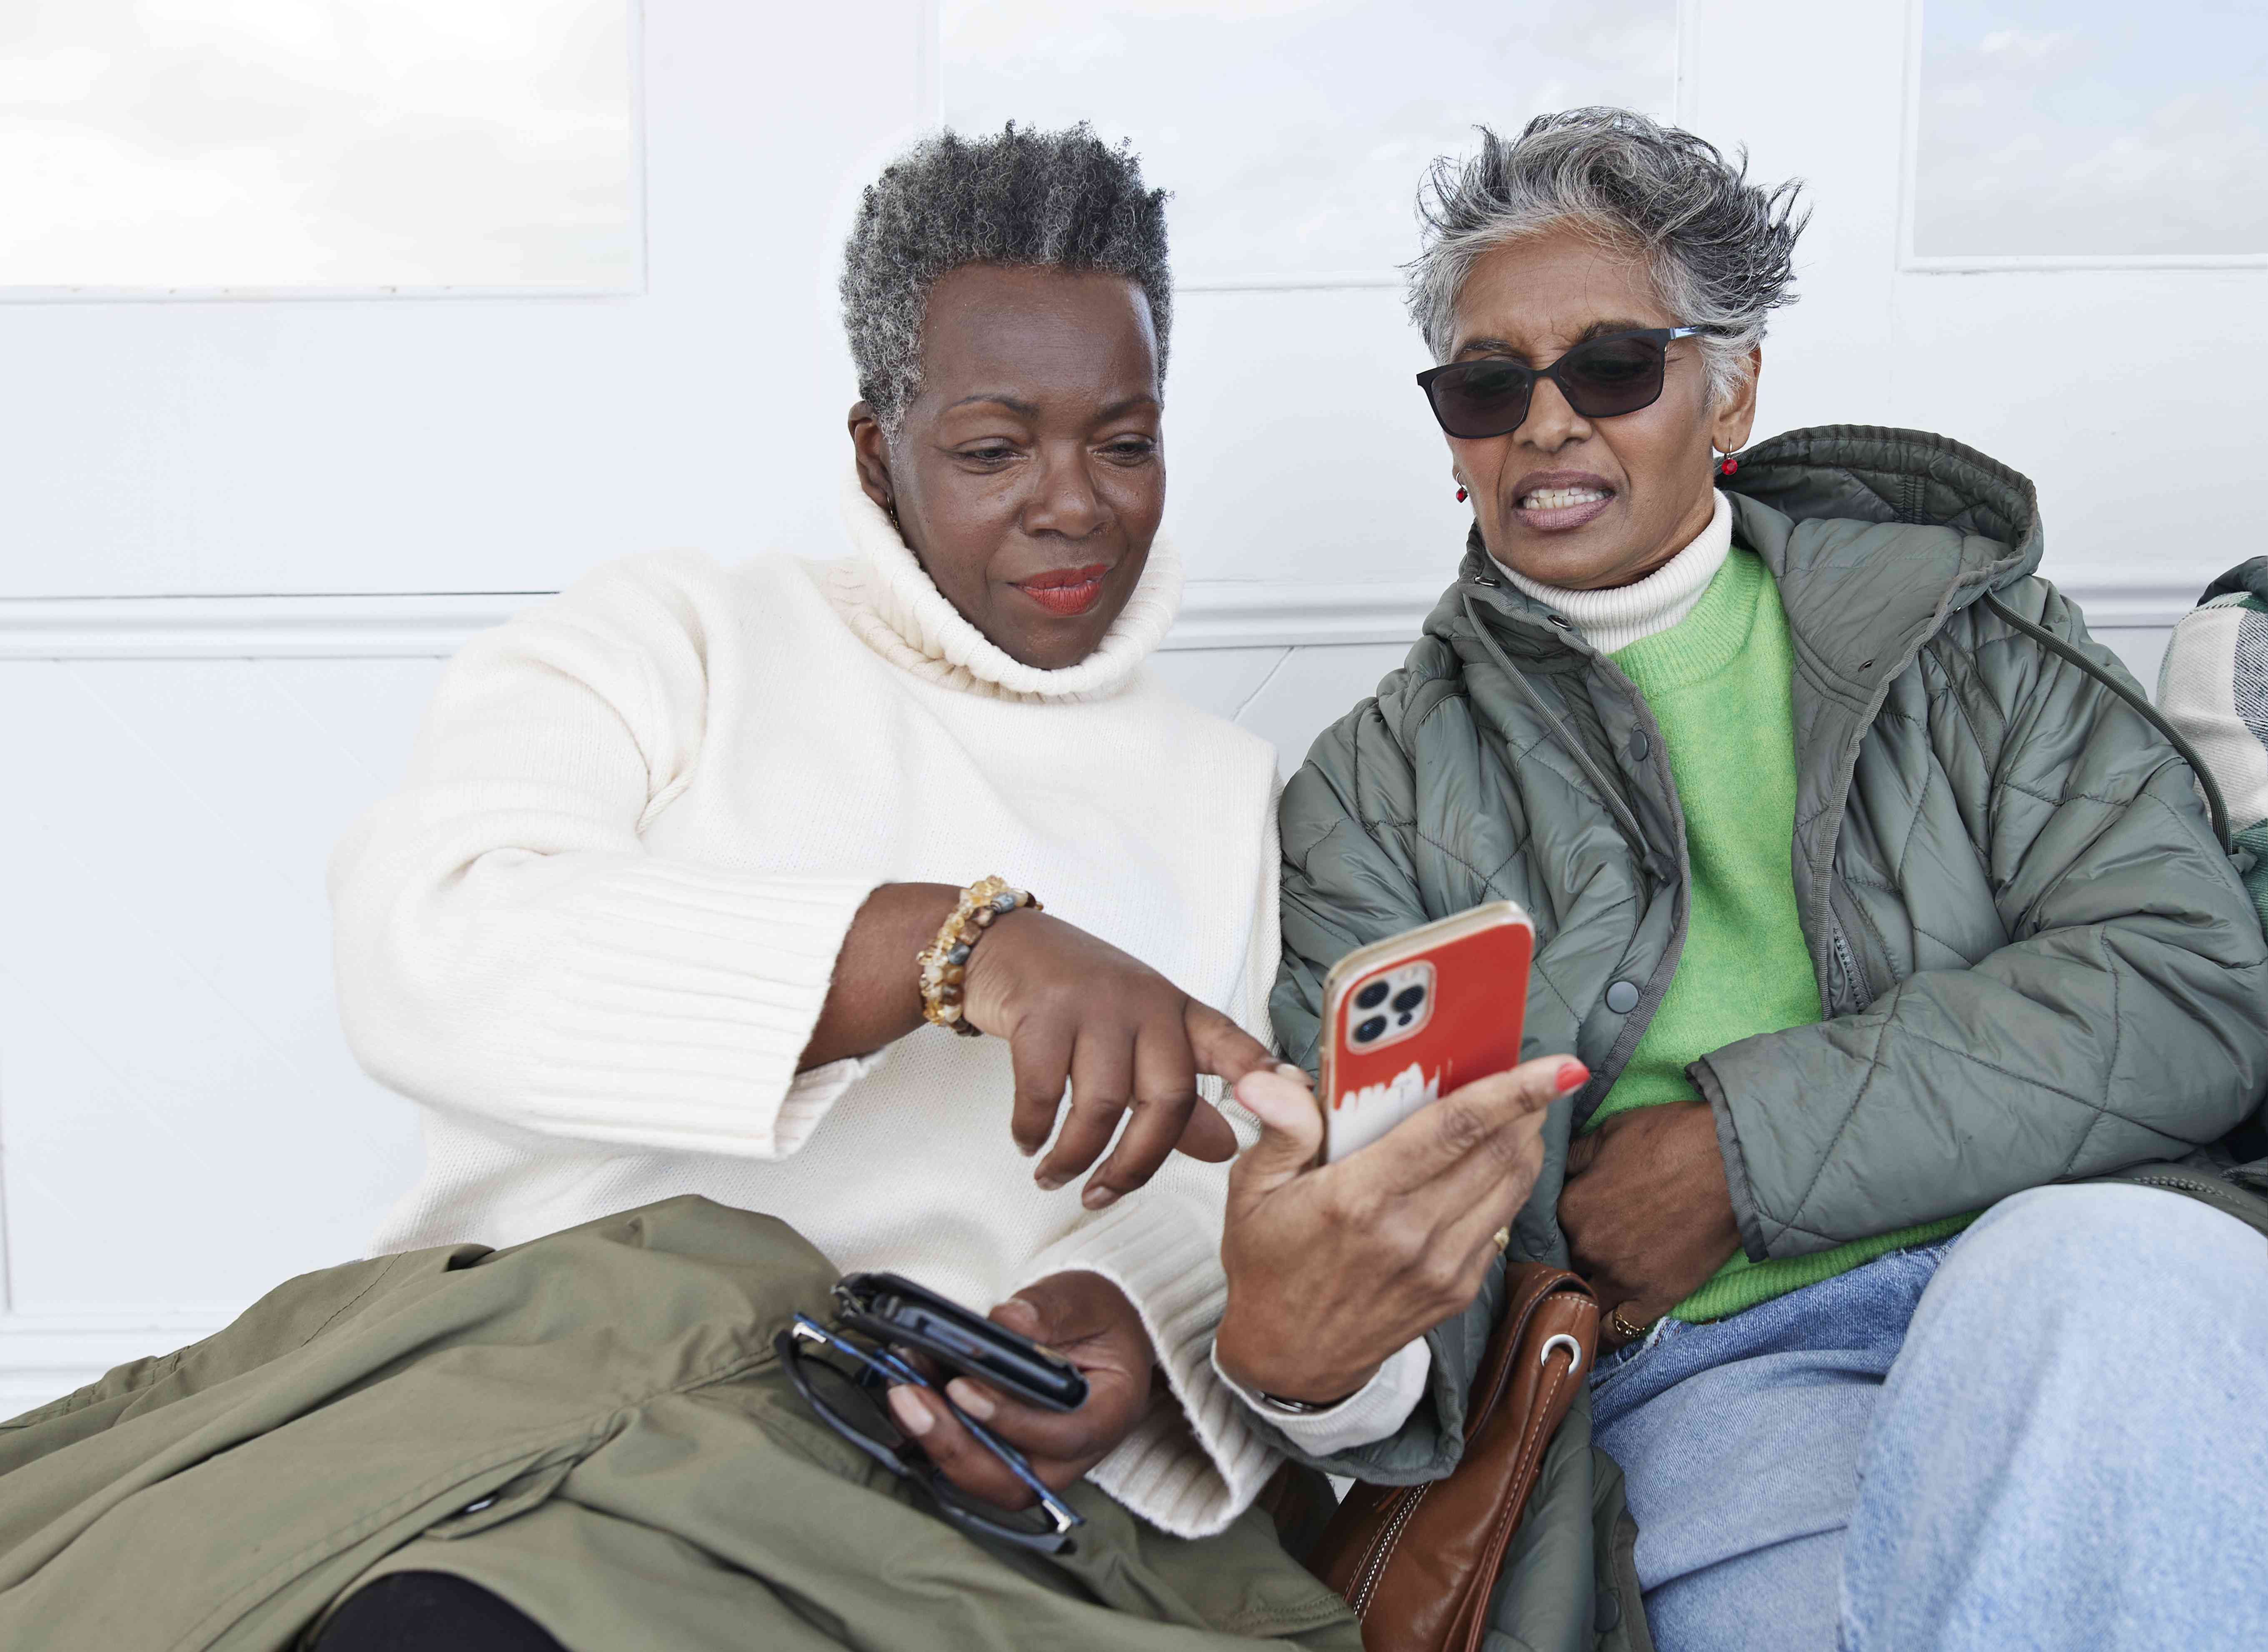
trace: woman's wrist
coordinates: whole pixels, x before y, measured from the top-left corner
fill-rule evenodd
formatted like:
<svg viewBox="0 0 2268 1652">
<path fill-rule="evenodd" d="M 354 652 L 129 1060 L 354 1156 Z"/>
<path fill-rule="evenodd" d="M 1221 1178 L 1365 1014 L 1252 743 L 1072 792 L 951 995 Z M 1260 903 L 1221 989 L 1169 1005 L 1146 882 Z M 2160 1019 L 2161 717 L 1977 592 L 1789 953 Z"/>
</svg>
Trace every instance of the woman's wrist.
<svg viewBox="0 0 2268 1652">
<path fill-rule="evenodd" d="M 1042 903 L 1028 891 L 1012 887 L 997 874 L 985 877 L 961 890 L 954 908 L 917 959 L 917 979 L 924 1020 L 960 1035 L 976 1037 L 982 1030 L 967 1013 L 967 975 L 976 951 L 998 920 L 1020 911 L 1040 911 Z"/>
<path fill-rule="evenodd" d="M 961 888 L 944 883 L 903 882 L 876 886 L 857 913 L 838 954 L 828 994 L 798 1066 L 802 1070 L 875 1051 L 924 1026 L 920 991 L 911 960 L 931 940 L 961 898 Z"/>
<path fill-rule="evenodd" d="M 1241 1338 L 1231 1311 L 1217 1334 L 1212 1360 L 1222 1375 L 1239 1390 L 1256 1399 L 1275 1403 L 1296 1413 L 1329 1410 L 1360 1392 L 1374 1377 L 1384 1361 L 1333 1370 L 1317 1370 L 1307 1367 L 1280 1346 L 1270 1351 L 1274 1358 L 1247 1358 L 1240 1346 Z"/>
</svg>

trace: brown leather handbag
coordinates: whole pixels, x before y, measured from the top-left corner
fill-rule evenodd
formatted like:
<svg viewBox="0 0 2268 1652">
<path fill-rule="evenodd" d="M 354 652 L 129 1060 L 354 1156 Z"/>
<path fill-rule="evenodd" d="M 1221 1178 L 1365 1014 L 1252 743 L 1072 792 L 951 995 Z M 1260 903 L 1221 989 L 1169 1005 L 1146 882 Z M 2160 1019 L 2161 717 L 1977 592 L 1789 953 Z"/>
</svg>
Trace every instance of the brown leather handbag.
<svg viewBox="0 0 2268 1652">
<path fill-rule="evenodd" d="M 1463 1455 L 1454 1473 L 1441 1480 L 1399 1488 L 1355 1485 L 1307 1560 L 1309 1568 L 1343 1596 L 1361 1622 L 1365 1652 L 1477 1652 L 1485 1634 L 1488 1604 L 1506 1548 L 1524 1515 L 1548 1444 L 1592 1368 L 1600 1317 L 1599 1302 L 1580 1277 L 1540 1265 L 1523 1263 L 1508 1271 L 1506 1305 L 1468 1397 Z"/>
</svg>

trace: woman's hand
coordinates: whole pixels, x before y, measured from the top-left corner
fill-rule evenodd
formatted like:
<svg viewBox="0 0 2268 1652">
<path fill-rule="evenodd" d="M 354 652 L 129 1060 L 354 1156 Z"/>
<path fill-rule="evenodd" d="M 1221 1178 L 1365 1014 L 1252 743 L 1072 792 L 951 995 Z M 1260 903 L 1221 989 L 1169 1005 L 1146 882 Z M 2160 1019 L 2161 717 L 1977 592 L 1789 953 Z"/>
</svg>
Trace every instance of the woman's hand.
<svg viewBox="0 0 2268 1652">
<path fill-rule="evenodd" d="M 1010 1043 L 1014 1071 L 1013 1139 L 1027 1156 L 1048 1143 L 1068 1080 L 1072 1104 L 1059 1135 L 1035 1172 L 1040 1187 L 1052 1190 L 1087 1169 L 1106 1149 L 1129 1107 L 1134 1113 L 1117 1145 L 1087 1183 L 1081 1201 L 1099 1209 L 1147 1182 L 1174 1149 L 1214 1162 L 1233 1156 L 1237 1142 L 1228 1124 L 1197 1095 L 1196 1075 L 1211 1073 L 1231 1082 L 1273 1062 L 1270 1051 L 1221 1014 L 1197 1001 L 1147 965 L 1080 929 L 1042 912 L 1023 910 L 997 920 L 968 956 L 962 1011 L 974 1026 Z"/>
<path fill-rule="evenodd" d="M 1314 1166 L 1323 1128 L 1314 1098 L 1295 1069 L 1253 1074 L 1237 1086 L 1237 1097 L 1263 1121 L 1264 1134 L 1232 1170 L 1223 1251 L 1229 1299 L 1215 1346 L 1221 1368 L 1246 1390 L 1310 1403 L 1331 1403 L 1359 1390 L 1392 1353 L 1469 1305 L 1500 1253 L 1493 1237 L 1525 1204 L 1542 1164 L 1541 1133 L 1549 1103 L 1588 1079 L 1581 1063 L 1552 1056 L 1472 1083 L 1427 1106 L 1358 1153 L 1329 1167 Z"/>
<path fill-rule="evenodd" d="M 1076 1411 L 1058 1413 L 1021 1403 L 976 1378 L 955 1376 L 946 1386 L 953 1403 L 1024 1455 L 1035 1474 L 1053 1491 L 1067 1489 L 1121 1443 L 1141 1420 L 1150 1403 L 1153 1353 L 1138 1311 L 1117 1287 L 1099 1274 L 1080 1271 L 1053 1274 L 1031 1284 L 992 1310 L 989 1318 L 1068 1359 L 1087 1378 L 1088 1398 Z M 1005 1509 L 1024 1509 L 1037 1501 L 1033 1493 L 932 1395 L 903 1384 L 889 1390 L 892 1413 L 939 1471 L 963 1491 Z"/>
<path fill-rule="evenodd" d="M 1687 1102 L 1648 1107 L 1621 1115 L 1572 1143 L 1557 1213 L 1577 1271 L 1587 1280 L 1609 1313 L 1600 1335 L 1609 1347 L 1625 1341 L 1610 1329 L 1615 1309 L 1629 1324 L 1648 1326 L 1708 1280 L 1742 1246 L 1711 1110 L 1705 1103 Z"/>
<path fill-rule="evenodd" d="M 1047 1143 L 1069 1080 L 1073 1106 L 1058 1139 L 1036 1170 L 1040 1186 L 1051 1191 L 1086 1170 L 1103 1152 L 1130 1105 L 1135 1114 L 1118 1146 L 1082 1191 L 1087 1208 L 1101 1208 L 1147 1182 L 1174 1149 L 1214 1162 L 1233 1157 L 1237 1141 L 1226 1121 L 1198 1099 L 1194 1080 L 1202 1072 L 1232 1081 L 1273 1061 L 1263 1045 L 1139 961 L 1060 919 L 1026 908 L 998 918 L 969 954 L 963 986 L 963 1014 L 974 1027 L 1008 1040 L 1014 1065 L 1013 1139 L 1027 1156 Z M 838 954 L 829 992 L 800 1060 L 803 1070 L 875 1050 L 924 1027 L 914 960 L 955 909 L 961 891 L 945 884 L 902 883 L 880 886 L 861 907 Z"/>
</svg>

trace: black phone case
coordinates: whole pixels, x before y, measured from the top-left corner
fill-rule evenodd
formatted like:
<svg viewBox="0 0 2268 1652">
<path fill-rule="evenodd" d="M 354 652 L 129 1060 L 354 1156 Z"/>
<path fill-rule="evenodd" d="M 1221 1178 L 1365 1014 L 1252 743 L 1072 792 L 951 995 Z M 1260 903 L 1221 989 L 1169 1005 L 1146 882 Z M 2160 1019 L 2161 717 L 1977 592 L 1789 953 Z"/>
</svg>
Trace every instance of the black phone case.
<svg viewBox="0 0 2268 1652">
<path fill-rule="evenodd" d="M 860 1273 L 845 1277 L 843 1288 L 862 1301 L 863 1308 L 846 1316 L 846 1322 L 882 1340 L 918 1349 L 954 1369 L 985 1382 L 1021 1400 L 1047 1410 L 1068 1412 L 1087 1399 L 1087 1382 L 1074 1368 L 1024 1338 L 902 1277 L 888 1273 Z"/>
</svg>

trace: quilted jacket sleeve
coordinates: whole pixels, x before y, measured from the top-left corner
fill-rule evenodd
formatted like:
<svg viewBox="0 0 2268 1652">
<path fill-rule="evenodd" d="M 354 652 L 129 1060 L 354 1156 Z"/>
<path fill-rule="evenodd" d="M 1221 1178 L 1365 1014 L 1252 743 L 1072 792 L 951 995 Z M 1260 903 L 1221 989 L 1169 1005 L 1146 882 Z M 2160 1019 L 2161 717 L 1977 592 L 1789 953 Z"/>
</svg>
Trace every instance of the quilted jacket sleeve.
<svg viewBox="0 0 2268 1652">
<path fill-rule="evenodd" d="M 1414 822 L 1414 767 L 1397 734 L 1411 680 L 1399 672 L 1382 683 L 1379 699 L 1366 702 L 1320 736 L 1283 798 L 1282 955 L 1270 1008 L 1277 1040 L 1288 1056 L 1313 1073 L 1316 1070 L 1322 983 L 1331 966 L 1349 950 L 1428 921 L 1404 833 Z M 1477 1366 L 1496 1309 L 1502 1272 L 1496 1269 L 1475 1306 L 1427 1335 L 1432 1358 L 1426 1391 L 1398 1432 L 1386 1439 L 1327 1457 L 1311 1456 L 1263 1420 L 1280 1450 L 1311 1467 L 1384 1484 L 1414 1483 L 1447 1474 L 1461 1455 L 1465 1391 Z"/>
<path fill-rule="evenodd" d="M 1974 1211 L 2021 1189 L 2181 1155 L 2240 1123 L 2268 1086 L 2268 949 L 2242 883 L 2214 838 L 2188 768 L 2161 735 L 2095 678 L 1981 608 L 1958 616 L 1921 662 L 1947 712 L 1934 736 L 1940 761 L 1962 799 L 2008 941 L 1967 968 L 1922 970 L 1892 985 L 1860 1013 L 1734 1044 L 1689 1070 L 1717 1117 L 1745 1247 L 1752 1259 L 1803 1255 L 1928 1220 Z M 2010 608 L 2119 671 L 2062 598 L 2035 579 L 2003 594 Z"/>
</svg>

